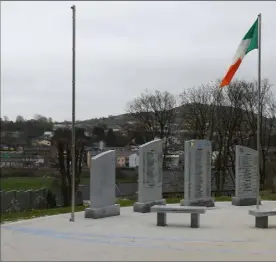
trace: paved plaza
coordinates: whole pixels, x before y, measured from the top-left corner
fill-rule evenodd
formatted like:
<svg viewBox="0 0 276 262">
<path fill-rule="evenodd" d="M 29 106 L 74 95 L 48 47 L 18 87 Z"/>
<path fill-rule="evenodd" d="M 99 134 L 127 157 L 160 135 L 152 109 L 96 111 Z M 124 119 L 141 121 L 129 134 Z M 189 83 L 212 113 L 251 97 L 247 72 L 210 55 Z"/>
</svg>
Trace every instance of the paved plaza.
<svg viewBox="0 0 276 262">
<path fill-rule="evenodd" d="M 84 212 L 76 212 L 76 223 L 69 222 L 70 214 L 65 214 L 5 224 L 1 226 L 1 261 L 9 261 L 63 261 L 85 261 L 122 260 L 126 261 L 151 260 L 179 260 L 219 260 L 276 261 L 276 216 L 269 217 L 269 229 L 259 229 L 254 227 L 254 217 L 247 214 L 249 209 L 254 209 L 256 206 L 248 207 L 232 206 L 230 202 L 216 203 L 216 208 L 209 208 L 206 214 L 200 216 L 201 227 L 197 229 L 190 228 L 190 214 L 167 214 L 168 227 L 156 227 L 156 213 L 134 213 L 132 207 L 121 208 L 121 215 L 99 219 L 84 219 Z M 276 201 L 263 201 L 263 208 L 272 209 L 276 208 Z"/>
</svg>

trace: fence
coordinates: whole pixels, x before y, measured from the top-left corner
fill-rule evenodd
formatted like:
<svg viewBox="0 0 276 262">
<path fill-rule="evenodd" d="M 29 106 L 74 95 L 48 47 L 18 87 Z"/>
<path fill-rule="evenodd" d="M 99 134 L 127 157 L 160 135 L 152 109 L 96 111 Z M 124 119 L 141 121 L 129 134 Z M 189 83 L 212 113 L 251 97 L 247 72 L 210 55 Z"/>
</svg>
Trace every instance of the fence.
<svg viewBox="0 0 276 262">
<path fill-rule="evenodd" d="M 48 190 L 43 188 L 38 190 L 16 191 L 1 191 L 1 212 L 12 212 L 29 210 L 36 209 L 40 209 L 49 208 L 49 202 L 47 198 Z M 171 195 L 184 194 L 184 176 L 183 171 L 176 170 L 178 171 L 163 171 L 163 196 L 167 197 Z M 138 190 L 138 183 L 121 183 L 116 185 L 116 196 L 118 197 L 136 198 L 136 194 Z M 90 200 L 90 185 L 80 185 L 78 191 L 76 195 L 76 204 L 82 204 L 84 200 Z M 230 196 L 234 195 L 235 186 L 229 175 L 228 175 L 225 183 L 223 192 L 220 192 L 221 195 Z M 55 192 L 55 198 L 56 206 L 63 206 L 63 200 L 61 192 Z M 214 172 L 212 175 L 212 196 L 216 195 L 217 192 Z"/>
<path fill-rule="evenodd" d="M 19 191 L 12 190 L 14 191 L 0 191 L 1 199 L 1 213 L 8 212 L 15 212 L 26 211 L 36 209 L 44 209 L 52 207 L 49 201 L 48 194 L 48 189 L 43 188 L 35 190 Z M 56 192 L 54 196 L 55 206 L 63 206 L 63 200 L 62 196 L 60 192 Z M 76 195 L 76 205 L 80 205 L 84 203 L 83 202 L 82 194 L 79 190 Z"/>
</svg>

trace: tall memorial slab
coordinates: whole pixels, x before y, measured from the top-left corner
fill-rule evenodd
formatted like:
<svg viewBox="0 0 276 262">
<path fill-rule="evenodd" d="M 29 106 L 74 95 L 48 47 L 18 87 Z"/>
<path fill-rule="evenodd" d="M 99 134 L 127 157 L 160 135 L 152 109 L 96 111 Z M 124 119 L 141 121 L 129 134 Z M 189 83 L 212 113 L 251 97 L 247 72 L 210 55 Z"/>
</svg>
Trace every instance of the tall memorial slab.
<svg viewBox="0 0 276 262">
<path fill-rule="evenodd" d="M 110 150 L 100 154 L 96 156 L 91 158 L 90 177 L 90 207 L 85 209 L 85 218 L 92 218 L 94 219 L 119 215 L 120 215 L 120 205 L 116 204 L 116 189 L 115 185 L 116 173 L 115 168 L 116 163 L 116 159 L 115 150 Z"/>
<path fill-rule="evenodd" d="M 257 169 L 258 151 L 242 146 L 237 145 L 235 151 L 236 152 L 235 159 L 235 197 L 232 198 L 232 205 L 239 206 L 248 206 L 257 204 L 257 186 L 258 180 Z"/>
<path fill-rule="evenodd" d="M 205 140 L 191 140 L 185 142 L 185 157 L 184 180 L 184 200 L 181 200 L 180 205 L 187 206 L 201 206 L 214 207 L 214 201 L 211 195 L 211 164 L 212 150 L 211 141 Z"/>
<path fill-rule="evenodd" d="M 150 212 L 150 208 L 155 205 L 165 205 L 166 201 L 162 197 L 162 187 L 163 173 L 162 169 L 163 155 L 163 140 L 159 139 L 147 143 L 139 147 L 139 156 L 138 179 L 138 202 L 134 203 L 133 208 L 134 212 L 146 213 Z"/>
</svg>

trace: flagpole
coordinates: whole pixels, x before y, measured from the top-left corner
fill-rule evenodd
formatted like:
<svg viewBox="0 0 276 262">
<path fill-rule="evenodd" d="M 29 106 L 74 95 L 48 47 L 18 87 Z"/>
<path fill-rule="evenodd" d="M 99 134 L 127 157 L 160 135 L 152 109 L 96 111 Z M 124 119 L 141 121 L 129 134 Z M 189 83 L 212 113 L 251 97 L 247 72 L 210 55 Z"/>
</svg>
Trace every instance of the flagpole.
<svg viewBox="0 0 276 262">
<path fill-rule="evenodd" d="M 257 175 L 258 173 L 257 180 L 257 209 L 259 209 L 260 201 L 260 168 L 261 148 L 261 100 L 261 12 L 258 16 L 258 95 L 257 99 L 258 107 L 257 105 L 258 110 L 257 121 L 257 150 L 258 154 L 257 169 Z"/>
<path fill-rule="evenodd" d="M 70 221 L 73 222 L 75 221 L 75 170 L 75 163 L 76 159 L 75 154 L 76 156 L 75 147 L 75 29 L 75 24 L 76 8 L 74 4 L 72 7 L 71 5 L 72 13 L 72 131 L 72 142 L 71 163 L 71 173 L 72 171 L 71 180 L 71 187 L 72 185 L 71 192 L 71 216 Z"/>
</svg>

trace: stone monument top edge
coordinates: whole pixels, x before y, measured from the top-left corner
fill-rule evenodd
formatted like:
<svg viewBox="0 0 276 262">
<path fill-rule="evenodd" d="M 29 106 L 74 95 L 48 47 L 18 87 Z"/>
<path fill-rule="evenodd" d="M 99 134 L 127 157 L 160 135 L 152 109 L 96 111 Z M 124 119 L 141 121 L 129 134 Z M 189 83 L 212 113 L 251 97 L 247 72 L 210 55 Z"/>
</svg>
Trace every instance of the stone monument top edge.
<svg viewBox="0 0 276 262">
<path fill-rule="evenodd" d="M 255 153 L 258 151 L 254 149 L 252 149 L 252 148 L 239 145 L 236 145 L 236 149 L 242 149 L 246 151 L 246 152 L 250 152 Z"/>
<path fill-rule="evenodd" d="M 115 155 L 115 150 L 110 150 L 103 152 L 93 157 L 92 156 L 92 160 L 95 160 L 105 155 L 110 155 L 108 154 L 114 153 Z"/>
<path fill-rule="evenodd" d="M 184 141 L 186 142 L 212 142 L 210 140 L 202 139 L 193 139 L 189 140 Z"/>
<path fill-rule="evenodd" d="M 143 148 L 148 146 L 149 145 L 155 144 L 156 143 L 160 143 L 160 141 L 164 142 L 163 141 L 162 139 L 156 139 L 151 141 L 150 141 L 140 146 L 139 147 L 139 148 Z"/>
</svg>

